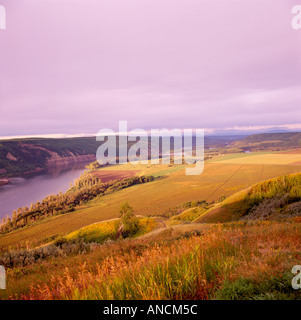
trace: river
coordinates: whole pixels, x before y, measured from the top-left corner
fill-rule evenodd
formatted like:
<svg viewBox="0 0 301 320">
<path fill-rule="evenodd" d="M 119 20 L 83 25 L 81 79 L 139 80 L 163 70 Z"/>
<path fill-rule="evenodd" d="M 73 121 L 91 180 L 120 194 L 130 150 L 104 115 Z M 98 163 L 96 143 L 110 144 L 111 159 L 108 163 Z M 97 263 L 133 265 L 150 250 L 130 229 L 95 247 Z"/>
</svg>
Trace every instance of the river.
<svg viewBox="0 0 301 320">
<path fill-rule="evenodd" d="M 51 194 L 58 194 L 60 191 L 65 192 L 70 187 L 70 183 L 79 177 L 84 172 L 85 166 L 89 163 L 79 163 L 71 165 L 48 169 L 48 171 L 30 177 L 22 178 L 13 178 L 9 184 L 0 187 L 0 224 L 3 217 L 7 216 L 12 217 L 12 212 L 20 207 L 27 206 L 29 207 L 31 203 L 34 203 L 41 200 Z"/>
</svg>

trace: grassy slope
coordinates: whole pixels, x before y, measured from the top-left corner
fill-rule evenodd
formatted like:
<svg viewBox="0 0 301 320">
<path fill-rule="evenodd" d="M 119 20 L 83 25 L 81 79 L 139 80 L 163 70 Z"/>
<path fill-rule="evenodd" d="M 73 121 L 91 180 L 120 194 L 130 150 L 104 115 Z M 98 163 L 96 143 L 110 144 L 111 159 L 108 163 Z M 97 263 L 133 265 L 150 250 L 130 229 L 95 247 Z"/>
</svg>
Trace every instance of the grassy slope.
<svg viewBox="0 0 301 320">
<path fill-rule="evenodd" d="M 82 240 L 87 243 L 92 242 L 102 243 L 107 240 L 116 240 L 117 236 L 118 227 L 120 223 L 120 219 L 113 219 L 106 221 L 92 224 L 84 227 L 76 231 L 70 233 L 65 236 L 66 241 Z M 139 230 L 135 236 L 139 236 L 152 231 L 157 227 L 157 221 L 152 218 L 139 217 L 138 222 Z"/>
<path fill-rule="evenodd" d="M 186 210 L 180 214 L 177 215 L 172 217 L 171 220 L 188 221 L 193 221 L 197 219 L 200 215 L 202 215 L 208 211 L 208 210 L 202 207 L 193 207 L 195 208 L 190 208 Z"/>
<path fill-rule="evenodd" d="M 101 246 L 89 253 L 66 257 L 51 258 L 30 266 L 8 270 L 7 290 L 0 290 L 0 298 L 37 299 L 203 299 L 300 299 L 300 291 L 292 289 L 290 269 L 300 262 L 301 224 L 297 221 L 273 222 L 234 223 L 221 225 L 187 225 L 174 227 L 148 237 L 123 241 Z"/>
<path fill-rule="evenodd" d="M 237 220 L 248 214 L 248 213 L 254 206 L 259 204 L 265 199 L 272 199 L 281 196 L 285 196 L 296 201 L 300 201 L 301 195 L 301 173 L 298 173 L 284 176 L 269 180 L 264 181 L 244 190 L 240 191 L 212 208 L 198 218 L 193 221 L 197 223 L 215 223 L 220 222 L 220 223 Z"/>
</svg>

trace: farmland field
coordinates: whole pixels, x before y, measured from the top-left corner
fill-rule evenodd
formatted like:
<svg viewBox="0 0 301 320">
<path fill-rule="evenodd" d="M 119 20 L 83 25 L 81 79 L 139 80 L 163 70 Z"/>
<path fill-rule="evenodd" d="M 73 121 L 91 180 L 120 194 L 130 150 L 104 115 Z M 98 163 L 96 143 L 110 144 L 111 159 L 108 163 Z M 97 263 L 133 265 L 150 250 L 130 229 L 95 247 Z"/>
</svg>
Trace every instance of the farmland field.
<svg viewBox="0 0 301 320">
<path fill-rule="evenodd" d="M 115 169 L 117 176 L 125 170 L 135 171 L 139 175 L 153 175 L 158 178 L 152 182 L 134 186 L 97 198 L 78 208 L 73 212 L 58 216 L 45 219 L 30 226 L 0 237 L 2 250 L 22 244 L 38 242 L 47 238 L 68 233 L 93 223 L 118 217 L 120 204 L 126 201 L 130 203 L 137 215 L 161 215 L 169 209 L 189 201 L 205 200 L 210 203 L 219 199 L 223 196 L 227 197 L 258 182 L 287 174 L 300 172 L 301 166 L 288 164 L 300 158 L 300 154 L 279 154 L 279 159 L 277 154 L 266 153 L 257 155 L 252 154 L 244 157 L 231 155 L 233 159 L 206 162 L 204 172 L 199 176 L 185 176 L 185 166 L 157 165 L 133 165 L 129 164 L 106 167 L 98 170 L 99 175 L 112 173 Z M 266 164 L 273 161 L 276 163 L 267 165 Z"/>
<path fill-rule="evenodd" d="M 94 172 L 92 172 L 96 177 L 100 178 L 103 183 L 104 183 L 115 180 L 120 179 L 120 180 L 130 178 L 136 175 L 139 171 L 135 170 L 98 170 Z"/>
<path fill-rule="evenodd" d="M 219 158 L 216 162 L 222 163 L 227 164 L 225 163 L 232 164 L 257 164 L 278 165 L 301 164 L 301 153 L 288 153 L 284 154 L 280 153 L 254 153 L 252 154 L 248 153 L 246 154 L 235 154 L 221 158 Z M 211 161 L 214 162 L 216 161 Z"/>
</svg>

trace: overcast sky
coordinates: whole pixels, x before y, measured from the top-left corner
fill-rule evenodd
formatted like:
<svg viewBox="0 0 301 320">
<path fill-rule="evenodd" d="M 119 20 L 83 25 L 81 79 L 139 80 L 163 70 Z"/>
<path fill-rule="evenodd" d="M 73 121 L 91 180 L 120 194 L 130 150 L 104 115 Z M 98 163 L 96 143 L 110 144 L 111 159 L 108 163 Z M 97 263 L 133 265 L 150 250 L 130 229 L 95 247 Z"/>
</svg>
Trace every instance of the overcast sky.
<svg viewBox="0 0 301 320">
<path fill-rule="evenodd" d="M 117 129 L 119 120 L 127 120 L 130 128 L 213 128 L 241 128 L 290 125 L 291 129 L 301 124 L 301 30 L 293 30 L 291 26 L 293 5 L 301 1 L 285 0 L 45 0 L 0 0 L 7 12 L 7 30 L 0 30 L 0 136 L 14 135 L 95 133 L 102 128 Z"/>
</svg>

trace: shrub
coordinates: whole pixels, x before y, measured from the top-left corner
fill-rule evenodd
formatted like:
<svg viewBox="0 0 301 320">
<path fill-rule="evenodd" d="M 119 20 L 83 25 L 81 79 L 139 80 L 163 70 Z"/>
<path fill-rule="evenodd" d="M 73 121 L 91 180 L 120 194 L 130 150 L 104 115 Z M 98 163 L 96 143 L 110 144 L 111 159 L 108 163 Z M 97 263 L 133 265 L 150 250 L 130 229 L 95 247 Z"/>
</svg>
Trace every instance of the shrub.
<svg viewBox="0 0 301 320">
<path fill-rule="evenodd" d="M 139 221 L 135 216 L 133 208 L 126 202 L 126 203 L 122 204 L 120 210 L 120 223 L 117 235 L 126 238 L 134 235 L 138 232 L 139 228 Z"/>
</svg>

